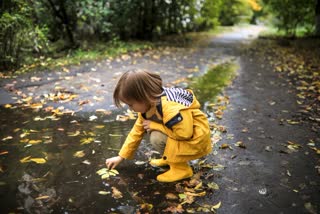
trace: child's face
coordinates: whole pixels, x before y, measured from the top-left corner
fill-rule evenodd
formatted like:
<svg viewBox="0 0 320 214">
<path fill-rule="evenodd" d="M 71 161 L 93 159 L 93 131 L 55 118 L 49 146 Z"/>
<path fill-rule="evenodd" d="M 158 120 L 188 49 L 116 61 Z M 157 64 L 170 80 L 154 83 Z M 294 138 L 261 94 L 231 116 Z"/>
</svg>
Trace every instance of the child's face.
<svg viewBox="0 0 320 214">
<path fill-rule="evenodd" d="M 127 104 L 130 109 L 131 110 L 132 110 L 136 112 L 145 113 L 150 109 L 150 105 L 149 105 L 145 103 L 132 100 L 133 101 L 123 100 L 124 103 Z"/>
</svg>

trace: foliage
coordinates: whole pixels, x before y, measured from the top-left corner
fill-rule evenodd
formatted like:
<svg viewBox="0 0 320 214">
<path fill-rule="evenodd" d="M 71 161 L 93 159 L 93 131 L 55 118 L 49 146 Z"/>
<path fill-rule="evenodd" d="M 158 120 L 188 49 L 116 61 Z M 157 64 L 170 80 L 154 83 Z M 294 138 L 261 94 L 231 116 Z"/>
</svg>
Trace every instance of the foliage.
<svg viewBox="0 0 320 214">
<path fill-rule="evenodd" d="M 283 1 L 269 0 L 264 2 L 268 3 L 267 4 L 270 12 L 274 13 L 275 17 L 272 22 L 277 26 L 279 30 L 284 30 L 285 34 L 289 36 L 296 36 L 298 28 L 304 27 L 306 33 L 309 33 L 313 31 L 315 26 L 315 0 L 308 0 L 304 1 L 300 0 L 285 0 Z"/>
<path fill-rule="evenodd" d="M 46 37 L 47 28 L 39 26 L 33 22 L 32 16 L 34 11 L 28 4 L 18 0 L 14 0 L 9 3 L 4 3 L 5 10 L 1 13 L 0 24 L 1 31 L 0 34 L 0 54 L 2 57 L 0 61 L 0 67 L 9 68 L 11 64 L 18 65 L 25 62 L 30 53 L 35 53 L 39 55 L 43 53 L 46 49 L 48 44 L 47 35 Z"/>
<path fill-rule="evenodd" d="M 219 17 L 221 8 L 223 1 L 223 0 L 212 1 L 210 0 L 205 0 L 200 10 L 200 16 L 197 16 L 195 20 L 198 29 L 200 30 L 204 30 L 208 29 L 213 28 L 219 25 Z"/>
<path fill-rule="evenodd" d="M 247 21 L 248 22 L 253 14 L 253 12 L 249 3 L 245 0 L 224 0 L 224 3 L 222 7 L 219 20 L 222 25 L 230 26 L 233 25 L 237 24 L 243 21 Z"/>
<path fill-rule="evenodd" d="M 14 0 L 10 2 L 7 1 L 1 5 L 1 11 L 0 26 L 2 30 L 0 37 L 2 56 L 0 67 L 8 70 L 23 66 L 23 64 L 32 64 L 36 61 L 44 61 L 38 58 L 55 58 L 58 53 L 63 56 L 63 54 L 73 52 L 78 49 L 79 53 L 87 49 L 90 44 L 110 41 L 114 39 L 127 40 L 135 39 L 150 40 L 173 34 L 182 34 L 192 31 L 206 30 L 217 27 L 219 23 L 226 24 L 236 24 L 245 17 L 249 20 L 254 8 L 258 7 L 256 0 L 250 0 L 251 7 L 247 0 L 125 0 L 121 1 L 115 0 L 71 0 L 67 2 L 62 0 L 44 0 L 34 1 Z"/>
</svg>

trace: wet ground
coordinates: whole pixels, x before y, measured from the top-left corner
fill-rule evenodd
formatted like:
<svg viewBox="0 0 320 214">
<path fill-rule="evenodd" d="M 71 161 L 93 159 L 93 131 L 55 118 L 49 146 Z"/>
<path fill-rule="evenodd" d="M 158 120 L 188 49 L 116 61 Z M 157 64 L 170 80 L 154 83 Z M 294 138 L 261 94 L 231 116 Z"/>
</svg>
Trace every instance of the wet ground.
<svg viewBox="0 0 320 214">
<path fill-rule="evenodd" d="M 165 213 L 193 212 L 198 213 L 212 212 L 223 213 L 315 213 L 320 210 L 318 160 L 315 153 L 306 145 L 311 142 L 319 143 L 319 135 L 309 129 L 307 124 L 288 124 L 285 120 L 294 120 L 298 108 L 295 99 L 294 91 L 286 81 L 280 78 L 266 65 L 258 63 L 253 52 L 244 52 L 241 48 L 257 35 L 261 27 L 245 28 L 240 28 L 211 39 L 206 46 L 190 48 L 175 47 L 161 48 L 156 50 L 124 55 L 118 59 L 87 63 L 83 65 L 66 68 L 50 73 L 43 72 L 21 75 L 14 80 L 8 79 L 1 80 L 0 137 L 0 187 L 1 213 Z M 239 73 L 233 84 L 226 91 L 230 103 L 226 105 L 227 99 L 222 99 L 221 107 L 228 106 L 221 120 L 212 116 L 214 109 L 206 108 L 212 127 L 212 138 L 215 143 L 213 153 L 192 165 L 198 177 L 190 180 L 166 184 L 159 183 L 154 179 L 163 169 L 153 168 L 147 164 L 148 159 L 155 154 L 147 145 L 147 139 L 144 139 L 134 160 L 124 162 L 117 168 L 119 175 L 113 176 L 108 180 L 104 180 L 95 172 L 104 167 L 105 159 L 116 154 L 134 122 L 125 109 L 116 110 L 112 103 L 112 90 L 120 73 L 133 68 L 144 68 L 160 73 L 166 85 L 186 86 L 186 78 L 203 74 L 210 65 L 232 60 L 240 65 Z M 301 144 L 301 147 L 289 146 L 288 141 Z M 129 115 L 120 121 L 118 115 Z M 218 126 L 223 124 L 226 128 L 226 133 Z"/>
</svg>

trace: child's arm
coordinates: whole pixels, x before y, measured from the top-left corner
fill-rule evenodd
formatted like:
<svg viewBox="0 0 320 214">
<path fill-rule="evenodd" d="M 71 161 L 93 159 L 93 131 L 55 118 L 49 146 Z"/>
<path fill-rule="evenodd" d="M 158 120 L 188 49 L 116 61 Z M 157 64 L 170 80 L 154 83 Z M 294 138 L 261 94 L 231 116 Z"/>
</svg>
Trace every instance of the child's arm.
<svg viewBox="0 0 320 214">
<path fill-rule="evenodd" d="M 138 147 L 140 143 L 144 133 L 143 123 L 143 119 L 141 115 L 139 115 L 137 120 L 136 120 L 135 124 L 131 130 L 124 143 L 119 153 L 119 155 L 111 158 L 106 159 L 106 165 L 109 169 L 113 169 L 114 168 L 121 162 L 125 159 L 129 159 L 131 158 Z"/>
<path fill-rule="evenodd" d="M 180 115 L 181 113 L 182 120 L 175 124 L 171 127 L 172 131 L 173 138 L 174 138 L 177 140 L 187 140 L 192 138 L 193 134 L 193 116 L 191 111 L 185 110 L 187 111 L 180 111 Z"/>
<path fill-rule="evenodd" d="M 133 127 L 129 133 L 118 155 L 126 159 L 132 159 L 135 152 L 139 146 L 145 132 L 143 125 L 143 118 L 140 113 Z"/>
</svg>

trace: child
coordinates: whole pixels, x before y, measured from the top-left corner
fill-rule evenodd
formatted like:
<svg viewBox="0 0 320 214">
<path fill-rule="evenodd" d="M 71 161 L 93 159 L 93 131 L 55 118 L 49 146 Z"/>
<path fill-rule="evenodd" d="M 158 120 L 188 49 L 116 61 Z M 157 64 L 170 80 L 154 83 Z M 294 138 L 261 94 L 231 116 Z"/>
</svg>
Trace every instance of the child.
<svg viewBox="0 0 320 214">
<path fill-rule="evenodd" d="M 123 160 L 132 158 L 143 137 L 146 132 L 150 133 L 150 143 L 162 154 L 162 158 L 150 160 L 150 164 L 154 166 L 164 166 L 169 165 L 170 169 L 164 173 L 157 176 L 157 180 L 161 182 L 172 182 L 191 177 L 193 174 L 192 168 L 187 164 L 189 160 L 197 159 L 206 155 L 212 151 L 209 125 L 207 118 L 204 113 L 200 111 L 200 104 L 191 90 L 186 90 L 179 88 L 164 88 L 162 85 L 162 80 L 160 76 L 152 72 L 134 70 L 125 72 L 119 80 L 115 88 L 113 96 L 114 101 L 117 107 L 121 107 L 121 103 L 127 104 L 129 108 L 138 113 L 138 117 L 132 129 L 126 139 L 120 151 L 118 156 L 107 159 L 106 162 L 107 167 L 113 169 Z"/>
</svg>

